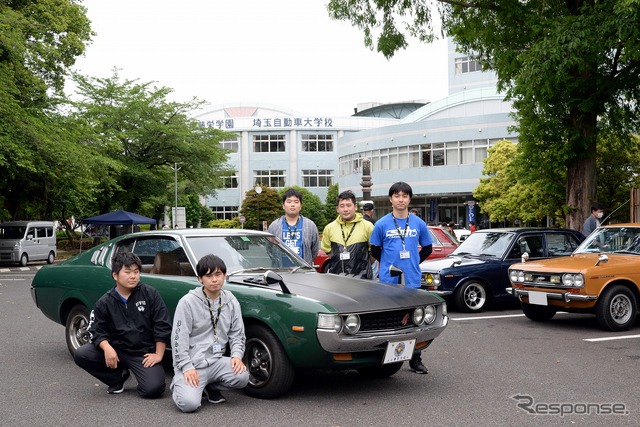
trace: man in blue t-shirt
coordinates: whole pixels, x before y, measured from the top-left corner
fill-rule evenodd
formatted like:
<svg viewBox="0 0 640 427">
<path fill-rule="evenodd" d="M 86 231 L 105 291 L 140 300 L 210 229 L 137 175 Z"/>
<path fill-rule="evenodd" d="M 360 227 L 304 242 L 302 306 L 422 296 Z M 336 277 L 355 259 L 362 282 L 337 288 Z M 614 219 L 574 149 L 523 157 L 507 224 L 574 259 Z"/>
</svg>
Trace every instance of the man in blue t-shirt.
<svg viewBox="0 0 640 427">
<path fill-rule="evenodd" d="M 410 185 L 404 182 L 396 182 L 389 189 L 389 199 L 392 206 L 392 212 L 379 219 L 376 223 L 370 239 L 372 256 L 380 262 L 379 275 L 380 282 L 391 284 L 398 284 L 398 278 L 390 276 L 390 267 L 394 266 L 399 268 L 403 271 L 404 283 L 407 287 L 420 288 L 421 280 L 421 271 L 419 265 L 432 253 L 432 242 L 426 223 L 420 218 L 408 211 L 412 196 L 412 189 Z M 416 351 L 409 364 L 411 369 L 417 373 L 426 374 L 428 371 L 421 361 L 421 351 Z"/>
</svg>

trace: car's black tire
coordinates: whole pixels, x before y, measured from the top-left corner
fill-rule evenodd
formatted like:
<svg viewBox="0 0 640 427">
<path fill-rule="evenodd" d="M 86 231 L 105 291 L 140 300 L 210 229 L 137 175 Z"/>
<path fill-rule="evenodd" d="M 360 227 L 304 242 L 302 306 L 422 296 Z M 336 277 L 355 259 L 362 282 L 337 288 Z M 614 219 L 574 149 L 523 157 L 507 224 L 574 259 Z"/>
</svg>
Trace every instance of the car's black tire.
<svg viewBox="0 0 640 427">
<path fill-rule="evenodd" d="M 269 329 L 260 325 L 249 325 L 246 330 L 246 347 L 243 360 L 250 374 L 249 383 L 245 389 L 246 393 L 251 396 L 264 399 L 275 398 L 287 392 L 292 385 L 295 375 L 295 370 L 288 358 L 277 336 Z"/>
<path fill-rule="evenodd" d="M 23 267 L 27 266 L 28 262 L 28 255 L 25 253 L 23 253 L 20 258 L 19 263 L 19 265 Z"/>
<path fill-rule="evenodd" d="M 53 264 L 55 260 L 55 255 L 53 251 L 51 251 L 48 255 L 47 260 L 47 264 Z"/>
<path fill-rule="evenodd" d="M 82 345 L 88 343 L 90 339 L 88 331 L 89 319 L 89 311 L 83 304 L 76 304 L 71 310 L 68 315 L 65 327 L 65 333 L 66 341 L 69 352 L 73 355 L 78 348 Z"/>
<path fill-rule="evenodd" d="M 521 305 L 522 310 L 526 317 L 533 321 L 547 321 L 551 319 L 556 315 L 557 309 L 553 307 L 549 306 L 536 305 L 522 302 Z"/>
<path fill-rule="evenodd" d="M 596 318 L 600 326 L 606 330 L 615 331 L 625 331 L 631 328 L 635 321 L 637 314 L 637 299 L 634 293 L 628 288 L 622 285 L 613 285 L 602 292 L 598 300 L 596 307 Z"/>
<path fill-rule="evenodd" d="M 455 293 L 454 300 L 457 309 L 463 312 L 479 312 L 485 309 L 489 302 L 489 294 L 487 290 L 487 286 L 483 283 L 476 280 L 468 280 L 459 286 Z"/>
<path fill-rule="evenodd" d="M 386 378 L 392 376 L 396 373 L 402 368 L 403 362 L 398 363 L 387 364 L 361 368 L 357 370 L 360 374 L 369 378 Z"/>
</svg>

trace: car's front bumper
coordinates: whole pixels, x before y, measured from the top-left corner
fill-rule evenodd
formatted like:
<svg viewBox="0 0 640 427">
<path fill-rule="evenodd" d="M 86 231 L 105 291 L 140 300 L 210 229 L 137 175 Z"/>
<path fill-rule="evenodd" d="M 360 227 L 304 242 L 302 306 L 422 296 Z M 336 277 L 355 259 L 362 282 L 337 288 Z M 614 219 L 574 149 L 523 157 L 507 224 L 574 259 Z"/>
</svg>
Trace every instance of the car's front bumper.
<svg viewBox="0 0 640 427">
<path fill-rule="evenodd" d="M 588 295 L 576 294 L 564 291 L 562 292 L 556 292 L 534 291 L 537 292 L 543 292 L 548 300 L 555 300 L 562 301 L 566 303 L 573 301 L 590 301 L 597 300 L 598 296 L 596 295 Z M 529 290 L 518 288 L 508 287 L 510 288 L 506 288 L 506 292 L 516 297 L 529 297 Z"/>
<path fill-rule="evenodd" d="M 326 351 L 332 353 L 343 353 L 375 351 L 379 351 L 386 348 L 389 342 L 401 341 L 415 339 L 417 343 L 424 342 L 428 342 L 436 338 L 444 330 L 448 323 L 448 316 L 439 314 L 437 318 L 433 324 L 409 329 L 406 331 L 388 331 L 364 333 L 352 335 L 339 334 L 332 330 L 324 329 L 318 329 L 317 334 L 318 340 L 322 348 Z"/>
<path fill-rule="evenodd" d="M 435 290 L 428 289 L 427 287 L 422 287 L 422 289 L 434 294 L 435 294 L 445 297 L 443 296 L 448 296 L 453 294 L 453 291 Z"/>
</svg>

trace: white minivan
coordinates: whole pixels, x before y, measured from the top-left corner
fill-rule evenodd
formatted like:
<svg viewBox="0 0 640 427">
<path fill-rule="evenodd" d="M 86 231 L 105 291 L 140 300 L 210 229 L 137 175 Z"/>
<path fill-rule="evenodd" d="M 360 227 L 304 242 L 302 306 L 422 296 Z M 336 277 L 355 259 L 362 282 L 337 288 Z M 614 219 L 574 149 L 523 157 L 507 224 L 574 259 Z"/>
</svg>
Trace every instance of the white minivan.
<svg viewBox="0 0 640 427">
<path fill-rule="evenodd" d="M 5 263 L 18 263 L 22 266 L 26 266 L 29 261 L 46 260 L 48 264 L 54 263 L 57 251 L 55 227 L 54 223 L 50 221 L 11 221 L 0 224 L 0 262 Z"/>
</svg>

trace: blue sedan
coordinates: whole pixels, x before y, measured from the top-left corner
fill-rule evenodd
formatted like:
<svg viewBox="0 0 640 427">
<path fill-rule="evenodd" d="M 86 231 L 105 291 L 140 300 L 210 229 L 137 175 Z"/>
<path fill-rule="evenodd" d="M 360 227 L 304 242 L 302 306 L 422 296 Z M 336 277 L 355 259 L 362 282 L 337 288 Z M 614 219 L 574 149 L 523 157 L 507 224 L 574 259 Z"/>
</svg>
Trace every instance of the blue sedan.
<svg viewBox="0 0 640 427">
<path fill-rule="evenodd" d="M 514 298 L 505 291 L 510 285 L 508 274 L 508 266 L 522 261 L 523 257 L 527 259 L 539 259 L 570 255 L 585 238 L 582 234 L 574 230 L 550 228 L 504 228 L 480 230 L 471 234 L 448 258 L 424 261 L 420 266 L 422 271 L 422 288 L 438 294 L 446 298 L 458 309 L 465 312 L 478 312 L 488 307 L 491 302 L 501 299 Z"/>
</svg>

